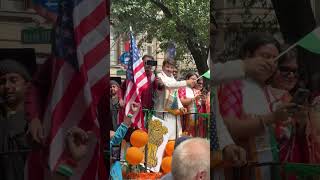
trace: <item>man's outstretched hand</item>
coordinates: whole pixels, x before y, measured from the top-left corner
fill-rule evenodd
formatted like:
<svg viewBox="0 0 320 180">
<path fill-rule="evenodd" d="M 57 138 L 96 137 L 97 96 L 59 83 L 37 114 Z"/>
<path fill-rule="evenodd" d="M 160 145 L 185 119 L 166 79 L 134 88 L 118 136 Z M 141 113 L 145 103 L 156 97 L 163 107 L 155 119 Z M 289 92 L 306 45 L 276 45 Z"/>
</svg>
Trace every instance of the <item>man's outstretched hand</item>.
<svg viewBox="0 0 320 180">
<path fill-rule="evenodd" d="M 76 127 L 73 127 L 68 131 L 66 140 L 67 146 L 68 149 L 73 159 L 77 161 L 81 160 L 84 157 L 88 150 L 88 146 L 89 142 L 93 139 L 94 134 L 91 132 L 86 132 L 80 128 Z"/>
<path fill-rule="evenodd" d="M 41 121 L 37 118 L 33 119 L 29 124 L 29 127 L 28 132 L 31 136 L 33 141 L 34 141 L 39 144 L 42 144 L 43 145 L 45 140 L 44 136 L 44 132 L 43 127 Z"/>
</svg>

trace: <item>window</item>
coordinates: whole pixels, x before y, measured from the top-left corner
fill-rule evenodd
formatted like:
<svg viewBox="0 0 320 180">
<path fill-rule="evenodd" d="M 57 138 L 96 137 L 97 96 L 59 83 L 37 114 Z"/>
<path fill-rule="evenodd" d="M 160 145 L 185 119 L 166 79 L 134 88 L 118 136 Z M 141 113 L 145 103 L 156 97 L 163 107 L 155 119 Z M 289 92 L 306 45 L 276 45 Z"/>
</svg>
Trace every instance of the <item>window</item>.
<svg viewBox="0 0 320 180">
<path fill-rule="evenodd" d="M 30 4 L 30 0 L 0 0 L 1 10 L 8 11 L 22 11 L 27 9 L 29 7 L 26 7 Z"/>
</svg>

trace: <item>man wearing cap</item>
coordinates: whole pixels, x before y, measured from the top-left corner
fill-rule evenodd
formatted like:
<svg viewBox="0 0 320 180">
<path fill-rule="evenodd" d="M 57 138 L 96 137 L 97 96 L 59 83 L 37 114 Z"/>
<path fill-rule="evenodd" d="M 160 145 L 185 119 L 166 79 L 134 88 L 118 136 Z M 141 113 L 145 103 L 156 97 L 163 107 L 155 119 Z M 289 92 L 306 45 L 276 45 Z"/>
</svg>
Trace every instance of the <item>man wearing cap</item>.
<svg viewBox="0 0 320 180">
<path fill-rule="evenodd" d="M 110 105 L 112 116 L 112 123 L 114 132 L 116 130 L 118 126 L 117 122 L 118 110 L 119 112 L 120 105 L 119 101 L 121 97 L 119 96 L 120 94 L 121 88 L 120 90 L 120 85 L 117 81 L 113 80 L 111 80 L 110 83 L 110 94 L 111 92 L 110 101 Z"/>
<path fill-rule="evenodd" d="M 44 134 L 52 129 L 48 128 L 45 132 L 46 127 L 44 125 L 44 116 L 48 102 L 48 97 L 50 94 L 50 89 L 55 85 L 51 82 L 54 82 L 54 71 L 53 67 L 60 63 L 62 66 L 63 61 L 56 60 L 53 58 L 49 58 L 38 70 L 33 79 L 27 92 L 25 106 L 29 122 L 29 131 L 34 142 L 38 143 L 41 148 L 34 148 L 28 156 L 27 164 L 25 169 L 27 173 L 25 175 L 26 179 L 33 180 L 41 180 L 46 179 L 51 172 L 48 166 L 48 156 L 53 154 L 50 150 L 50 146 L 47 145 L 48 137 Z M 97 122 L 99 124 L 100 136 L 95 133 L 97 138 L 95 144 L 89 144 L 91 149 L 93 145 L 97 145 L 105 143 L 109 133 L 107 125 L 109 122 L 105 120 L 109 118 L 110 107 L 110 96 L 109 98 L 110 84 L 106 81 L 111 77 L 105 76 L 101 82 L 105 83 L 100 86 L 103 93 L 99 100 L 98 104 L 96 104 Z M 108 173 L 107 172 L 104 163 L 102 147 L 100 148 L 95 148 L 94 151 L 98 160 L 96 168 L 92 172 L 97 174 L 97 179 L 105 179 Z M 69 162 L 68 157 L 62 157 L 61 161 L 56 165 L 60 165 L 64 162 L 69 163 L 72 167 L 73 161 Z M 61 128 L 62 132 L 66 129 Z M 88 168 L 85 168 L 84 171 Z"/>
<path fill-rule="evenodd" d="M 24 151 L 29 148 L 26 137 L 27 121 L 25 120 L 24 105 L 25 96 L 24 95 L 28 87 L 31 76 L 26 67 L 16 60 L 12 59 L 0 60 L 0 150 L 2 154 L 0 156 L 0 179 L 7 180 L 24 180 L 24 174 L 23 176 L 26 154 Z"/>
</svg>

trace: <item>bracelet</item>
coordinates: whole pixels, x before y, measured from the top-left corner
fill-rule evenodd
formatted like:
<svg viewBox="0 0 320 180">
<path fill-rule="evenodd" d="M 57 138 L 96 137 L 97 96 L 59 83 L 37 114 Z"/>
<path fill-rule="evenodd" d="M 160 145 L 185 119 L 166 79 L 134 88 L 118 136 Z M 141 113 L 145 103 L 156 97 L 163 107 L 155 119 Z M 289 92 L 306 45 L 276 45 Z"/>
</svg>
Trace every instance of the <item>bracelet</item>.
<svg viewBox="0 0 320 180">
<path fill-rule="evenodd" d="M 76 168 L 77 166 L 77 161 L 75 161 L 75 160 L 71 158 L 67 158 L 66 160 L 61 163 L 64 164 L 65 164 L 73 168 Z"/>
<path fill-rule="evenodd" d="M 56 171 L 56 172 L 64 176 L 71 177 L 73 174 L 73 169 L 69 166 L 64 164 L 60 164 Z"/>
</svg>

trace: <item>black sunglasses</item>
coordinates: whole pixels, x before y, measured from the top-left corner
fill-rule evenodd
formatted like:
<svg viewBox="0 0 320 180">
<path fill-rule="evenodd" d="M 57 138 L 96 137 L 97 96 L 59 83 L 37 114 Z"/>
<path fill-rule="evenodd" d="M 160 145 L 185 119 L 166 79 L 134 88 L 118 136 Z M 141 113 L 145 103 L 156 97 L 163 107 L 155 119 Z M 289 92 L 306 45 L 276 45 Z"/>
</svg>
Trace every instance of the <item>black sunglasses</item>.
<svg viewBox="0 0 320 180">
<path fill-rule="evenodd" d="M 292 68 L 285 66 L 279 66 L 278 68 L 281 74 L 282 75 L 287 77 L 288 76 L 292 73 L 293 73 L 295 77 L 298 77 L 299 75 L 298 70 L 296 68 Z"/>
</svg>

